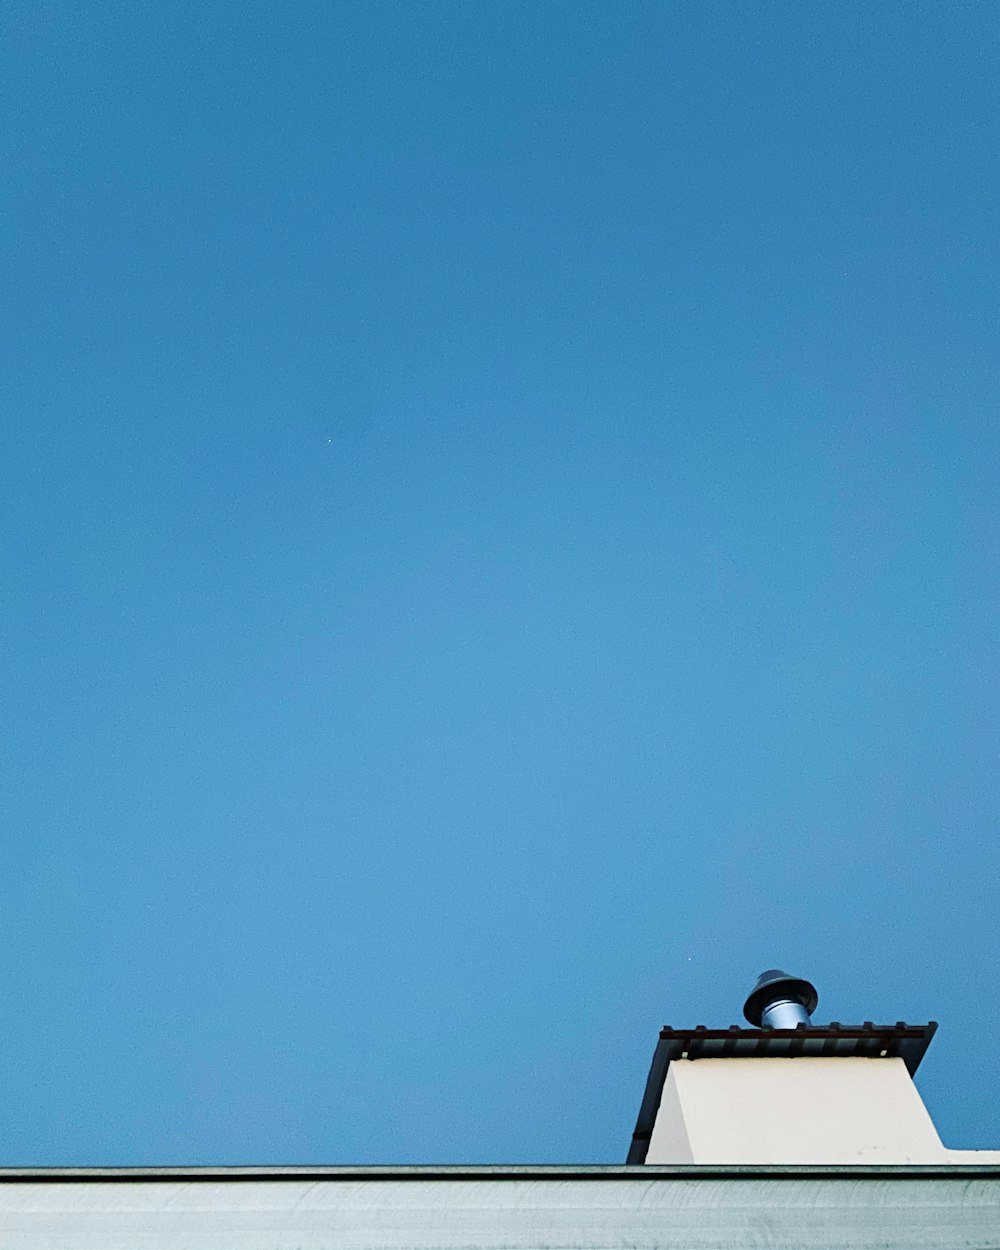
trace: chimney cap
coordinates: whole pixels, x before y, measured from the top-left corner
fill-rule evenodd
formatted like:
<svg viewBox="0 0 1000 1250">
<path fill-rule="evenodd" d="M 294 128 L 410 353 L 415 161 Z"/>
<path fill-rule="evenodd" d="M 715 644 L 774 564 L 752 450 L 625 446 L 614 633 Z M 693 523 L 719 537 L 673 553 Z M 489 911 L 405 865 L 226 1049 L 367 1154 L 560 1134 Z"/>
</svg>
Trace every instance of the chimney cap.
<svg viewBox="0 0 1000 1250">
<path fill-rule="evenodd" d="M 789 999 L 801 1003 L 807 1014 L 811 1015 L 818 1003 L 818 994 L 815 988 L 809 981 L 791 976 L 780 969 L 772 969 L 762 972 L 744 1005 L 744 1016 L 755 1027 L 761 1027 L 762 1015 L 768 1004 L 779 999 Z"/>
</svg>

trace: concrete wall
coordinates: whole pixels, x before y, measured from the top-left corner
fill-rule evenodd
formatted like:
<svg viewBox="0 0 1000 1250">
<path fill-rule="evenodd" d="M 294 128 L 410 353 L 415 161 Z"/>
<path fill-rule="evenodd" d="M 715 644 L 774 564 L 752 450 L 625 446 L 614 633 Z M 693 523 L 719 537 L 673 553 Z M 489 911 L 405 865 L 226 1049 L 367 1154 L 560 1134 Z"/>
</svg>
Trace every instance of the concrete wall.
<svg viewBox="0 0 1000 1250">
<path fill-rule="evenodd" d="M 875 1163 L 894 1164 L 945 1163 L 953 1153 L 945 1149 L 901 1058 L 801 1058 L 683 1059 L 670 1063 L 646 1163 Z M 989 1159 L 979 1152 L 954 1152 L 956 1157 Z"/>
<path fill-rule="evenodd" d="M 0 1242 L 5 1250 L 875 1250 L 1000 1250 L 1000 1173 L 961 1169 L 950 1175 L 878 1174 L 855 1168 L 844 1175 L 768 1174 L 766 1169 L 732 1169 L 730 1176 L 688 1168 L 664 1176 L 652 1167 L 595 1169 L 472 1169 L 463 1176 L 413 1168 L 405 1175 L 295 1175 L 266 1179 L 255 1175 L 201 1176 L 195 1173 L 102 1176 L 0 1176 Z"/>
</svg>

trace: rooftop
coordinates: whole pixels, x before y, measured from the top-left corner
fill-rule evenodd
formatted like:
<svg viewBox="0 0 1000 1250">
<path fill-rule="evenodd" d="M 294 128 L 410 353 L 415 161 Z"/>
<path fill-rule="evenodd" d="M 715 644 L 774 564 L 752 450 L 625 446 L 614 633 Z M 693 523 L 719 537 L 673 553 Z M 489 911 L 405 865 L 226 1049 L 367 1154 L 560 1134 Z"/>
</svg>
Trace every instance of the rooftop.
<svg viewBox="0 0 1000 1250">
<path fill-rule="evenodd" d="M 662 1028 L 655 1050 L 627 1160 L 631 1164 L 643 1164 L 659 1108 L 670 1063 L 682 1059 L 835 1057 L 902 1058 L 910 1077 L 914 1075 L 937 1029 L 936 1021 L 921 1025 L 909 1025 L 901 1021 L 891 1025 L 877 1025 L 867 1021 L 860 1025 L 841 1025 L 838 1021 L 822 1026 L 800 1024 L 793 1029 L 749 1028 L 733 1025 L 725 1029 L 712 1029 L 702 1025 L 689 1029 Z"/>
<path fill-rule="evenodd" d="M 897 1167 L 605 1166 L 374 1167 L 93 1169 L 17 1169 L 0 1171 L 0 1225 L 6 1250 L 465 1250 L 780 1250 L 1000 1250 L 1000 1163 L 992 1166 Z"/>
</svg>

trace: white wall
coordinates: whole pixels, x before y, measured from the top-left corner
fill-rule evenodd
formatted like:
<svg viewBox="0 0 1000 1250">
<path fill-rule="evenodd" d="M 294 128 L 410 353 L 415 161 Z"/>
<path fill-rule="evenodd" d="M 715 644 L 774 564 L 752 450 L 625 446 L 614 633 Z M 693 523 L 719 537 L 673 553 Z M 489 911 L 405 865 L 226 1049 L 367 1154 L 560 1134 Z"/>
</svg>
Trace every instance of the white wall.
<svg viewBox="0 0 1000 1250">
<path fill-rule="evenodd" d="M 646 1163 L 871 1163 L 875 1164 L 948 1163 L 951 1154 L 942 1143 L 901 1058 L 737 1058 L 678 1060 L 670 1063 Z M 961 1159 L 987 1161 L 981 1152 L 961 1152 Z"/>
</svg>

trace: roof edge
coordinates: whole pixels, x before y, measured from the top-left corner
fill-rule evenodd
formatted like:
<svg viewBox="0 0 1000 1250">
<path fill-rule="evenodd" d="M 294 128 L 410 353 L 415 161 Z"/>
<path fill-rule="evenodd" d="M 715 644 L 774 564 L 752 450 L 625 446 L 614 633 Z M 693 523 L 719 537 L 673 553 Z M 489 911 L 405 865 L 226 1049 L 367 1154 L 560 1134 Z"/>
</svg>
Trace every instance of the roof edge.
<svg viewBox="0 0 1000 1250">
<path fill-rule="evenodd" d="M 570 1179 L 581 1180 L 666 1180 L 853 1179 L 908 1180 L 1000 1178 L 1000 1162 L 987 1163 L 907 1164 L 861 1165 L 791 1164 L 551 1165 L 391 1165 L 273 1166 L 0 1168 L 0 1183 L 160 1182 L 183 1181 L 254 1181 L 471 1180 L 483 1179 L 500 1180 Z"/>
</svg>

